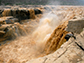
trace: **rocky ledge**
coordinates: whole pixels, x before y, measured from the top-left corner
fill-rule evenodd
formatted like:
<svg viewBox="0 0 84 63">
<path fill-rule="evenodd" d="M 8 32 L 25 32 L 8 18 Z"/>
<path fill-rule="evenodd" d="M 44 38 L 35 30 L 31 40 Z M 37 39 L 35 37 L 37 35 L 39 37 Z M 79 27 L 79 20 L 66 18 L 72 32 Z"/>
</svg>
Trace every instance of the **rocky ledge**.
<svg viewBox="0 0 84 63">
<path fill-rule="evenodd" d="M 83 63 L 84 61 L 84 41 L 83 43 L 84 39 L 84 31 L 82 32 L 78 35 L 75 37 L 78 39 L 74 40 L 73 38 L 68 39 L 70 40 L 65 43 L 55 52 L 46 56 L 38 58 L 39 59 L 35 59 L 25 62 L 28 63 Z"/>
<path fill-rule="evenodd" d="M 46 56 L 31 60 L 26 62 L 27 63 L 84 63 L 84 41 L 83 43 L 84 39 L 84 31 L 83 30 L 84 26 L 82 25 L 84 22 L 83 18 L 79 19 L 73 19 L 68 22 L 67 28 L 66 31 L 67 29 L 70 33 L 70 31 L 73 32 L 73 30 L 75 34 L 76 38 L 77 39 L 72 38 L 72 37 L 67 41 L 57 50 L 53 53 Z M 78 26 L 79 28 L 80 26 L 82 27 L 78 29 L 82 30 L 80 32 L 79 34 L 77 33 L 75 33 L 80 31 L 78 30 L 77 32 Z M 69 28 L 72 26 L 74 26 L 73 28 Z M 76 31 L 74 31 L 74 29 L 75 26 Z"/>
</svg>

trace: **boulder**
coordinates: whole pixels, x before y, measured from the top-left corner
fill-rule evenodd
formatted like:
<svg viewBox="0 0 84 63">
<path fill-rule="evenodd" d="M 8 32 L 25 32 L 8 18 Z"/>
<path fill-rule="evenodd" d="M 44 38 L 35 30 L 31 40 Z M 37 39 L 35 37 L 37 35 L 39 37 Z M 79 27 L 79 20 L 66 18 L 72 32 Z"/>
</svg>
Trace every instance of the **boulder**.
<svg viewBox="0 0 84 63">
<path fill-rule="evenodd" d="M 73 19 L 69 20 L 66 30 L 66 31 L 71 32 L 78 33 L 82 32 L 82 31 L 84 27 L 84 18 L 80 18 L 78 19 Z"/>
</svg>

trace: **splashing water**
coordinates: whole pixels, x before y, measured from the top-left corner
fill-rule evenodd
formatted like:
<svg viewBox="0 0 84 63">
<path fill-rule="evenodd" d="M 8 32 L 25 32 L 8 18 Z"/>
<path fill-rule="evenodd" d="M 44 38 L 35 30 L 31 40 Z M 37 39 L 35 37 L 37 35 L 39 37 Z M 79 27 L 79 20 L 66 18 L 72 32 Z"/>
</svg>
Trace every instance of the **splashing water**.
<svg viewBox="0 0 84 63">
<path fill-rule="evenodd" d="M 44 43 L 43 42 L 45 43 L 46 41 L 50 36 L 52 32 L 56 27 L 57 26 L 59 25 L 59 20 L 57 16 L 58 15 L 52 14 L 54 13 L 50 13 L 46 15 L 41 19 L 40 18 L 39 27 L 32 33 L 34 34 L 32 34 L 35 39 L 36 42 Z"/>
</svg>

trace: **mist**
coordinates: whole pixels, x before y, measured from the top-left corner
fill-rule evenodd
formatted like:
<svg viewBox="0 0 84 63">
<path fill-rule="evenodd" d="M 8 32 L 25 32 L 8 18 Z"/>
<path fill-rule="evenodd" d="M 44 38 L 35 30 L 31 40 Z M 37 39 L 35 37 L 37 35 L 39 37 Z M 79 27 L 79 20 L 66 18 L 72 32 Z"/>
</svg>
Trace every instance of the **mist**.
<svg viewBox="0 0 84 63">
<path fill-rule="evenodd" d="M 15 5 L 13 4 L 20 5 L 24 4 L 27 5 L 84 5 L 84 0 L 0 0 L 0 5 L 4 4 L 7 5 Z"/>
<path fill-rule="evenodd" d="M 60 0 L 48 0 L 47 5 L 61 5 L 62 1 L 61 3 Z"/>
</svg>

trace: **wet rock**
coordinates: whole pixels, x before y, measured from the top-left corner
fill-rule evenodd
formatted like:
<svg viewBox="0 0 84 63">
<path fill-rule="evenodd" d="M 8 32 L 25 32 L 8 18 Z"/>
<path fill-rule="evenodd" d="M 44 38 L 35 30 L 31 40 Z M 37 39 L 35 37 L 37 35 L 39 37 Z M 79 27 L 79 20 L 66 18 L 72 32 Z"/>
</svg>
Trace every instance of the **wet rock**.
<svg viewBox="0 0 84 63">
<path fill-rule="evenodd" d="M 2 17 L 8 20 L 9 19 L 13 19 L 15 17 L 11 16 L 5 16 L 7 17 Z"/>
<path fill-rule="evenodd" d="M 30 9 L 30 10 L 24 10 L 24 9 L 12 10 L 11 12 L 12 12 L 12 16 L 13 16 L 19 19 L 19 22 L 20 20 L 24 20 L 24 19 L 33 19 L 31 17 L 31 15 L 34 16 L 35 14 L 33 13 L 33 10 Z M 31 13 L 32 12 L 32 13 Z"/>
<path fill-rule="evenodd" d="M 0 14 L 3 14 L 1 13 L 5 10 L 0 10 Z"/>
<path fill-rule="evenodd" d="M 41 10 L 37 9 L 34 9 L 35 14 L 41 14 L 42 13 Z"/>
<path fill-rule="evenodd" d="M 0 20 L 0 24 L 6 24 L 7 22 L 7 24 L 11 22 L 12 21 L 7 20 L 13 18 L 12 16 L 7 16 L 9 17 L 1 17 Z"/>
<path fill-rule="evenodd" d="M 0 24 L 14 24 L 14 22 L 18 22 L 19 20 L 18 19 L 11 16 L 7 17 L 2 17 L 0 20 Z"/>
<path fill-rule="evenodd" d="M 44 7 L 44 9 L 48 11 L 53 11 L 48 7 Z"/>
<path fill-rule="evenodd" d="M 18 18 L 9 18 L 8 20 L 12 21 L 13 22 L 18 22 L 19 21 Z"/>
<path fill-rule="evenodd" d="M 13 24 L 14 22 L 10 20 L 6 20 L 4 21 L 8 24 Z"/>
<path fill-rule="evenodd" d="M 3 31 L 8 27 L 12 26 L 12 24 L 5 24 L 1 26 L 0 27 L 0 31 Z"/>
<path fill-rule="evenodd" d="M 0 17 L 2 17 L 2 12 L 5 10 L 0 10 Z"/>
<path fill-rule="evenodd" d="M 66 34 L 65 38 L 67 42 L 69 40 L 71 36 L 72 37 L 75 39 L 76 39 L 76 38 L 73 33 L 69 33 L 67 34 Z"/>
<path fill-rule="evenodd" d="M 5 31 L 0 31 L 0 36 L 3 36 L 5 33 Z"/>
</svg>

